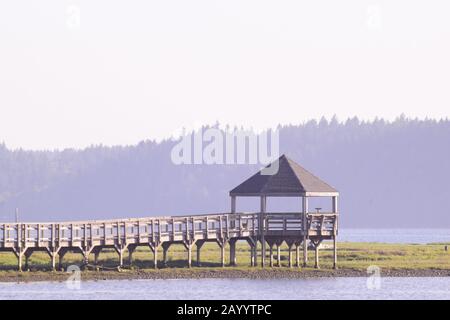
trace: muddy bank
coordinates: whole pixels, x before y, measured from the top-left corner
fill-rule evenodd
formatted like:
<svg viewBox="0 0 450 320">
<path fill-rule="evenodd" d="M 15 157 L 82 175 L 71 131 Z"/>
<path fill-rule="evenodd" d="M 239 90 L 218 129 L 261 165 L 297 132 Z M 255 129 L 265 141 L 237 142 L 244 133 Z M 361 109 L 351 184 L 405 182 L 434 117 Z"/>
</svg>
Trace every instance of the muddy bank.
<svg viewBox="0 0 450 320">
<path fill-rule="evenodd" d="M 184 269 L 169 269 L 151 270 L 130 270 L 124 269 L 120 271 L 81 271 L 81 280 L 85 281 L 90 280 L 96 281 L 105 280 L 160 279 L 203 279 L 207 278 L 252 279 L 283 279 L 333 277 L 364 277 L 369 276 L 365 270 L 343 269 L 334 270 L 326 269 L 317 270 L 313 269 L 244 269 L 211 269 L 200 269 L 202 268 Z M 63 281 L 67 280 L 70 274 L 63 272 L 30 271 L 26 272 L 5 271 L 0 273 L 0 282 L 21 282 L 44 281 Z M 450 270 L 428 269 L 381 269 L 381 276 L 390 277 L 445 277 L 450 276 Z"/>
</svg>

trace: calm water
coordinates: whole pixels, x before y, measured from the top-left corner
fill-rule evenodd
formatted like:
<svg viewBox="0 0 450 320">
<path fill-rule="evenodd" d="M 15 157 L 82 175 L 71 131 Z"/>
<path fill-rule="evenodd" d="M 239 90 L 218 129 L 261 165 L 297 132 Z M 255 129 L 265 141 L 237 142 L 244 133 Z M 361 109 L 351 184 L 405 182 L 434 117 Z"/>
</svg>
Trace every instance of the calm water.
<svg viewBox="0 0 450 320">
<path fill-rule="evenodd" d="M 48 282 L 34 283 L 0 283 L 0 299 L 142 299 L 274 299 L 450 299 L 450 277 L 446 278 L 381 278 L 379 289 L 368 289 L 367 282 L 369 278 L 324 278 L 320 279 L 272 280 L 214 279 L 190 280 L 123 280 L 91 281 L 81 282 L 81 289 L 69 289 L 65 283 Z"/>
<path fill-rule="evenodd" d="M 412 243 L 421 244 L 443 242 L 450 242 L 450 229 L 341 229 L 339 232 L 338 241 L 357 242 L 375 242 L 398 243 Z"/>
</svg>

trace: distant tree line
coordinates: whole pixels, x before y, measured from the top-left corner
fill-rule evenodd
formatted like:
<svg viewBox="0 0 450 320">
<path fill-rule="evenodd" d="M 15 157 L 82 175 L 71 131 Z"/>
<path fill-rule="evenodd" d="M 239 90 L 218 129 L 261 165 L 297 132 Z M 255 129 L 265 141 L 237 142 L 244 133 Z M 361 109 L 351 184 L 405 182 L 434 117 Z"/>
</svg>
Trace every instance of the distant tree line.
<svg viewBox="0 0 450 320">
<path fill-rule="evenodd" d="M 167 140 L 158 143 L 148 140 L 133 146 L 120 147 L 92 146 L 82 150 L 39 151 L 11 150 L 0 143 L 0 221 L 13 221 L 15 207 L 20 209 L 20 219 L 30 221 L 87 219 L 194 213 L 223 212 L 229 210 L 228 191 L 258 169 L 258 165 L 174 165 L 170 158 L 171 150 L 177 141 Z M 450 120 L 410 119 L 403 116 L 391 122 L 380 119 L 365 121 L 354 118 L 341 122 L 335 117 L 331 119 L 312 120 L 299 125 L 279 126 L 281 151 L 341 191 L 340 207 L 342 227 L 450 227 Z M 249 200 L 242 200 L 241 207 L 247 210 L 256 210 L 257 206 Z M 284 206 L 277 199 L 277 205 Z"/>
</svg>

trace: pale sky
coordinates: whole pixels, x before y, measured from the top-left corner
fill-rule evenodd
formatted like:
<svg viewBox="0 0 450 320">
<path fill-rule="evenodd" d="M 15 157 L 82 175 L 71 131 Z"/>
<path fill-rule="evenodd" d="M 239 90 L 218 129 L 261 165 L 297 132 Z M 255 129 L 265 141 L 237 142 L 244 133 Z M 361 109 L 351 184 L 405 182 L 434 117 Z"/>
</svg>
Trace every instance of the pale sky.
<svg viewBox="0 0 450 320">
<path fill-rule="evenodd" d="M 242 0 L 167 0 L 161 1 L 61 0 L 0 1 L 0 141 L 12 148 L 43 149 L 74 147 L 79 148 L 94 144 L 134 144 L 144 139 L 168 137 L 182 128 L 193 128 L 216 121 L 259 129 L 287 123 L 300 123 L 311 118 L 330 117 L 335 114 L 342 120 L 355 115 L 368 120 L 376 116 L 393 119 L 403 112 L 406 116 L 438 118 L 450 116 L 450 1 L 356 0 L 352 1 Z"/>
</svg>

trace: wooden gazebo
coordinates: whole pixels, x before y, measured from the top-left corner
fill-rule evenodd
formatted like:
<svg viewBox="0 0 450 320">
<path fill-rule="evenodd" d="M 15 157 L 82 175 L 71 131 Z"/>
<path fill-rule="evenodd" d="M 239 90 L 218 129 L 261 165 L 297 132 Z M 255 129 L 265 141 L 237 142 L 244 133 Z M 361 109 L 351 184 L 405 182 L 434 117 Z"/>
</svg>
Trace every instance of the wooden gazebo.
<svg viewBox="0 0 450 320">
<path fill-rule="evenodd" d="M 274 163 L 252 176 L 230 191 L 231 203 L 231 213 L 236 215 L 236 197 L 260 197 L 260 207 L 258 223 L 258 232 L 255 239 L 252 264 L 256 264 L 256 253 L 257 243 L 261 243 L 261 266 L 264 267 L 266 263 L 266 243 L 270 247 L 270 265 L 273 265 L 273 247 L 277 246 L 278 264 L 280 257 L 280 246 L 283 242 L 287 243 L 289 250 L 289 263 L 291 263 L 291 249 L 295 245 L 297 249 L 297 264 L 299 264 L 299 251 L 301 244 L 303 248 L 303 266 L 307 266 L 308 256 L 308 240 L 315 250 L 315 267 L 319 268 L 319 247 L 323 240 L 333 240 L 333 267 L 336 268 L 337 256 L 336 235 L 337 237 L 338 200 L 339 192 L 328 184 L 317 177 L 283 154 Z M 293 214 L 284 213 L 266 212 L 267 197 L 296 197 L 301 198 L 301 211 Z M 308 201 L 312 197 L 331 197 L 331 212 L 309 212 Z M 296 226 L 287 227 L 289 220 L 293 220 L 302 221 Z"/>
</svg>

